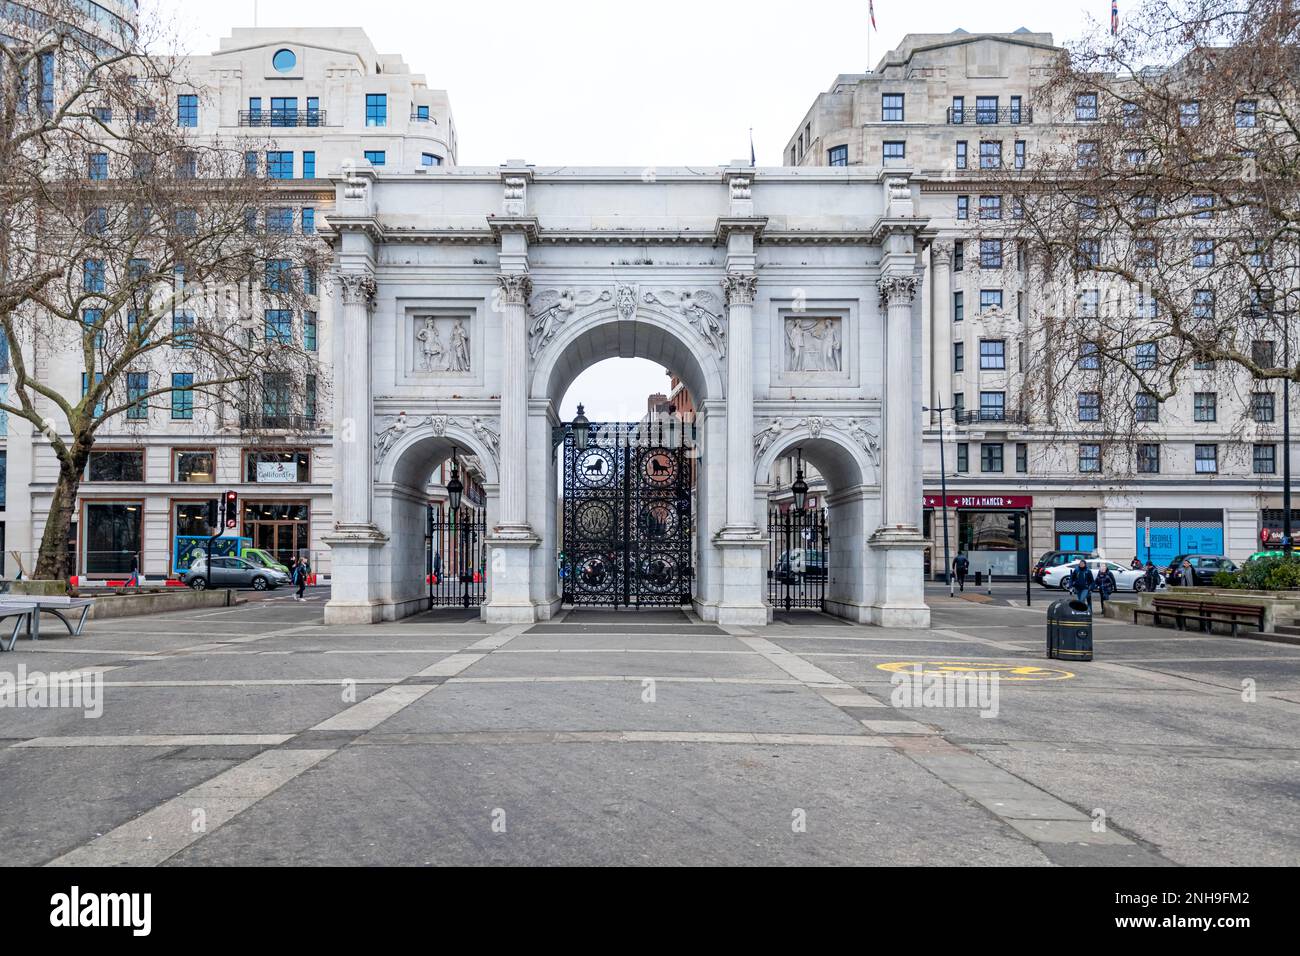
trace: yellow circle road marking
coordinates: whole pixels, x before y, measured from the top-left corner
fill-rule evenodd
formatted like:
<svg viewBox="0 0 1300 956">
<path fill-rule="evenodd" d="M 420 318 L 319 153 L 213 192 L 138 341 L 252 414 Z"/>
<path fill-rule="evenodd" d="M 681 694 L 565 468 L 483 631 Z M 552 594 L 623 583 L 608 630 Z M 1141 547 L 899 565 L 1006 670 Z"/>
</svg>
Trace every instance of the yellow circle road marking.
<svg viewBox="0 0 1300 956">
<path fill-rule="evenodd" d="M 1000 680 L 1013 681 L 1054 681 L 1075 678 L 1075 673 L 1056 668 L 1046 668 L 1033 665 L 1022 665 L 990 663 L 933 661 L 904 661 L 878 664 L 877 669 L 893 673 L 909 672 L 919 667 L 922 674 L 998 674 Z"/>
</svg>

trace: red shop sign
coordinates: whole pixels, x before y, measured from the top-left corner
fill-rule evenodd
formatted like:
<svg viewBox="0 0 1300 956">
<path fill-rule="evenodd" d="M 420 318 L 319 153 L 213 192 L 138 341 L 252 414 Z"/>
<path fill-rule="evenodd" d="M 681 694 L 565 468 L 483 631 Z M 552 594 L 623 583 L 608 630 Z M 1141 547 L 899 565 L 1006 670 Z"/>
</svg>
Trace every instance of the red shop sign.
<svg viewBox="0 0 1300 956">
<path fill-rule="evenodd" d="M 990 510 L 1023 510 L 1033 508 L 1033 496 L 1018 495 L 975 494 L 977 495 L 947 495 L 947 504 L 948 508 Z M 923 508 L 943 508 L 944 500 L 940 495 L 924 495 Z"/>
</svg>

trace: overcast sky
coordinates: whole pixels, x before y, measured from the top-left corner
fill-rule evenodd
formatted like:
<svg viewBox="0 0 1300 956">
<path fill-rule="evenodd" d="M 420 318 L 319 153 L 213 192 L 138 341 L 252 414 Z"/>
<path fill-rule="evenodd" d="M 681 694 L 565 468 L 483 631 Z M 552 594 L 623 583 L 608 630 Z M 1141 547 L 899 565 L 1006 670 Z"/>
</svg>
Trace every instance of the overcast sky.
<svg viewBox="0 0 1300 956">
<path fill-rule="evenodd" d="M 827 89 L 839 73 L 862 72 L 910 32 L 1011 31 L 1019 27 L 1053 33 L 1058 42 L 1080 36 L 1089 23 L 1109 22 L 1110 0 L 1066 0 L 1058 4 L 1012 0 L 981 4 L 951 0 L 877 0 L 868 61 L 868 0 L 752 0 L 746 4 L 714 0 L 553 0 L 548 4 L 529 0 L 256 0 L 145 0 L 174 22 L 186 53 L 209 53 L 233 27 L 253 25 L 256 5 L 259 26 L 362 26 L 381 52 L 398 54 L 433 87 L 448 90 L 458 129 L 460 165 L 495 165 L 514 157 L 541 164 L 610 165 L 717 165 L 748 156 L 751 127 L 759 165 L 780 165 L 784 144 L 818 93 Z M 648 363 L 608 363 L 576 380 L 562 414 L 570 416 L 580 391 L 594 415 L 611 420 L 615 392 L 644 395 L 663 388 L 663 375 Z M 644 407 L 643 397 L 622 409 Z"/>
</svg>

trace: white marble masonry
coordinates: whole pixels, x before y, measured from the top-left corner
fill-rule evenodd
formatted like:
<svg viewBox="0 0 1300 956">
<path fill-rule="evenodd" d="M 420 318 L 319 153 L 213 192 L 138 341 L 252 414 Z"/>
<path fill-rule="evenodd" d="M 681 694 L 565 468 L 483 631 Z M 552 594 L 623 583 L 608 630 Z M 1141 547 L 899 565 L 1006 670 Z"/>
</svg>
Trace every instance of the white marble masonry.
<svg viewBox="0 0 1300 956">
<path fill-rule="evenodd" d="M 610 356 L 644 357 L 680 375 L 695 400 L 700 440 L 695 505 L 695 610 L 705 619 L 739 627 L 767 622 L 765 487 L 774 460 L 797 449 L 826 477 L 833 539 L 829 608 L 852 621 L 923 626 L 919 501 L 913 501 L 921 380 L 913 371 L 921 345 L 911 303 L 929 223 L 912 212 L 908 171 L 864 169 L 757 169 L 737 163 L 715 169 L 544 168 L 513 160 L 500 167 L 353 175 L 338 184 L 337 212 L 328 218 L 341 305 L 336 361 L 338 434 L 356 436 L 338 443 L 334 597 L 325 610 L 329 623 L 395 619 L 422 610 L 424 593 L 423 489 L 433 469 L 456 448 L 483 464 L 489 525 L 486 620 L 523 623 L 547 619 L 559 611 L 557 483 L 550 435 L 565 391 L 583 369 Z M 583 396 L 598 419 L 600 396 Z"/>
</svg>

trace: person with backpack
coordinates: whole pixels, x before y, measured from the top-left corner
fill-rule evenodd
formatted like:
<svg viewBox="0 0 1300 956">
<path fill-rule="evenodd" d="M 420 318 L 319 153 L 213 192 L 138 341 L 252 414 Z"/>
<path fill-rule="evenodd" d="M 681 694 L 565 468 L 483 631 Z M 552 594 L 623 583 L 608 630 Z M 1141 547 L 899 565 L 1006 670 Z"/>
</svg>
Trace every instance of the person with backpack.
<svg viewBox="0 0 1300 956">
<path fill-rule="evenodd" d="M 1068 577 L 1068 586 L 1076 601 L 1091 605 L 1091 593 L 1094 583 L 1094 577 L 1085 560 L 1080 558 Z"/>
<path fill-rule="evenodd" d="M 1153 593 L 1158 590 L 1160 583 L 1160 573 L 1152 562 L 1147 561 L 1144 579 L 1145 586 L 1147 591 Z"/>
<path fill-rule="evenodd" d="M 953 563 L 953 567 L 960 590 L 964 592 L 964 583 L 969 570 L 969 559 L 963 554 L 958 554 Z"/>
</svg>

